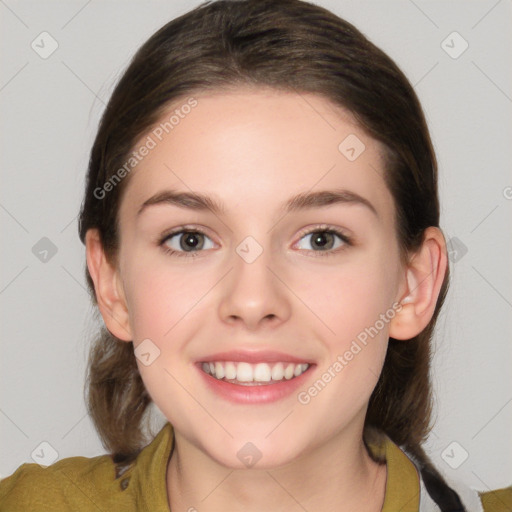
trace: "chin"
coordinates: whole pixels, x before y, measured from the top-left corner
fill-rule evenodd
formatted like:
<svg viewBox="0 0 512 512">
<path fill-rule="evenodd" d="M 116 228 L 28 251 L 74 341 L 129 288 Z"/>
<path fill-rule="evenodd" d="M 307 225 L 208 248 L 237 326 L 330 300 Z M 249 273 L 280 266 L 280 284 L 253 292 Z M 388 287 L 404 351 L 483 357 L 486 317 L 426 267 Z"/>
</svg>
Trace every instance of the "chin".
<svg viewBox="0 0 512 512">
<path fill-rule="evenodd" d="M 290 440 L 289 447 L 293 450 L 287 450 L 281 441 L 277 442 L 272 442 L 263 438 L 259 441 L 238 441 L 232 440 L 224 445 L 224 449 L 220 452 L 215 448 L 211 450 L 207 450 L 208 455 L 219 464 L 230 469 L 254 469 L 269 470 L 278 468 L 286 465 L 292 462 L 301 454 L 297 448 L 297 444 Z"/>
</svg>

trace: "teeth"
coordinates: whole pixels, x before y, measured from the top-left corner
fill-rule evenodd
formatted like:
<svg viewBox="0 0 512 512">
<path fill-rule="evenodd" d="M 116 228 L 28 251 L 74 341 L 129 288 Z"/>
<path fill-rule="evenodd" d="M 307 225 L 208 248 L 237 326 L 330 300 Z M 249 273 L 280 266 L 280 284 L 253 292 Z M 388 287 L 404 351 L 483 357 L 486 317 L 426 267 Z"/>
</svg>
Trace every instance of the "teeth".
<svg viewBox="0 0 512 512">
<path fill-rule="evenodd" d="M 237 375 L 236 379 L 242 382 L 249 382 L 253 381 L 253 370 L 252 366 L 248 363 L 240 362 L 237 367 Z M 219 379 L 222 378 L 216 372 L 215 377 Z M 219 362 L 215 365 L 220 364 Z"/>
<path fill-rule="evenodd" d="M 276 363 L 272 369 L 271 374 L 272 381 L 273 380 L 282 380 L 284 376 L 284 367 L 283 363 Z"/>
<path fill-rule="evenodd" d="M 221 363 L 217 362 L 215 364 L 215 374 L 219 380 L 225 376 L 224 366 Z"/>
<path fill-rule="evenodd" d="M 236 379 L 237 374 L 237 370 L 235 364 L 231 362 L 227 362 L 225 365 L 225 375 L 226 379 Z"/>
<path fill-rule="evenodd" d="M 202 370 L 218 379 L 233 380 L 246 383 L 253 382 L 258 382 L 267 383 L 273 381 L 289 380 L 302 374 L 309 368 L 309 364 L 305 363 L 298 364 L 277 362 L 278 363 L 262 363 L 252 364 L 245 362 L 220 362 L 202 362 Z"/>
<path fill-rule="evenodd" d="M 285 379 L 290 380 L 294 375 L 295 365 L 291 364 L 288 364 L 285 369 L 284 374 Z"/>
<path fill-rule="evenodd" d="M 260 382 L 269 382 L 271 379 L 271 370 L 269 365 L 265 363 L 260 363 L 255 366 L 254 371 L 254 380 Z"/>
</svg>

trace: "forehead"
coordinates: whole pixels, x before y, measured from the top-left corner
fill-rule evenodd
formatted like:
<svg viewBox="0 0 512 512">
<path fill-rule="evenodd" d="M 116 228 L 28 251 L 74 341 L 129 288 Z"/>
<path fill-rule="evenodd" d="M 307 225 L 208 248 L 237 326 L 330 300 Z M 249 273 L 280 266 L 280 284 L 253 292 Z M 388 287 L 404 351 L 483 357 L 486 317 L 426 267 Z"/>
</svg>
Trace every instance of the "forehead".
<svg viewBox="0 0 512 512">
<path fill-rule="evenodd" d="M 365 133 L 350 114 L 321 96 L 310 93 L 296 93 L 271 90 L 243 90 L 198 94 L 175 101 L 148 132 L 134 145 L 134 152 L 146 145 L 151 148 L 132 170 L 121 207 L 125 215 L 134 217 L 140 206 L 148 197 L 167 188 L 206 193 L 221 199 L 226 211 L 243 207 L 249 212 L 251 208 L 269 210 L 284 202 L 293 195 L 312 190 L 343 188 L 367 198 L 383 216 L 389 216 L 393 207 L 392 200 L 383 178 L 381 145 Z"/>
</svg>

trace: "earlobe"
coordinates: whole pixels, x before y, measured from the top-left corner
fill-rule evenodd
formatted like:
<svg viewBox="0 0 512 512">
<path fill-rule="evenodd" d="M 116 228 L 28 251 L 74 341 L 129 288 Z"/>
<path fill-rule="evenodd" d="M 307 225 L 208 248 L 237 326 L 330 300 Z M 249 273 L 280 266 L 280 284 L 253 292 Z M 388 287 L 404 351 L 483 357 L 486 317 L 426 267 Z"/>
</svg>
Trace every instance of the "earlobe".
<svg viewBox="0 0 512 512">
<path fill-rule="evenodd" d="M 406 269 L 406 277 L 407 287 L 398 299 L 402 307 L 390 323 L 389 336 L 395 339 L 405 340 L 413 338 L 423 331 L 430 321 L 433 315 L 446 272 L 447 264 L 446 246 L 444 237 L 440 229 L 436 227 L 430 227 L 425 230 L 422 246 L 411 258 Z"/>
<path fill-rule="evenodd" d="M 89 229 L 86 234 L 86 254 L 88 270 L 94 283 L 96 297 L 99 309 L 108 330 L 115 336 L 124 341 L 132 341 L 133 337 L 131 331 L 127 306 L 125 298 L 120 281 L 118 270 L 109 263 L 104 252 L 101 240 L 97 229 Z"/>
</svg>

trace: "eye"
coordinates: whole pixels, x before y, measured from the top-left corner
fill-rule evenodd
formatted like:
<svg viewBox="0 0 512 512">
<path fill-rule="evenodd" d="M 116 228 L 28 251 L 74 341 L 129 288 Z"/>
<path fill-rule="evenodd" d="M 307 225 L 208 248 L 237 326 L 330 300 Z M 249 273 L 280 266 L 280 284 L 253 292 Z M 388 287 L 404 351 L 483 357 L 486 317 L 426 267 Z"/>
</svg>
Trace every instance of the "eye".
<svg viewBox="0 0 512 512">
<path fill-rule="evenodd" d="M 301 240 L 306 240 L 306 244 L 310 245 L 312 249 L 305 247 L 299 243 L 299 249 L 303 249 L 319 253 L 326 253 L 317 255 L 326 255 L 331 254 L 341 247 L 342 249 L 353 244 L 352 243 L 351 238 L 346 235 L 337 229 L 324 227 L 317 227 L 302 234 Z"/>
<path fill-rule="evenodd" d="M 182 228 L 166 234 L 158 241 L 165 253 L 180 257 L 196 257 L 202 250 L 215 248 L 210 238 L 202 231 L 196 228 Z M 315 256 L 326 256 L 335 254 L 345 249 L 349 246 L 353 245 L 351 238 L 337 229 L 326 226 L 319 226 L 302 232 L 300 240 L 305 240 L 313 249 L 305 248 L 300 241 L 298 249 L 306 250 L 312 253 L 316 253 Z"/>
<path fill-rule="evenodd" d="M 213 243 L 207 235 L 198 229 L 184 229 L 165 235 L 159 244 L 166 253 L 178 256 L 197 256 L 196 252 L 200 252 L 203 249 L 209 249 L 213 248 Z"/>
</svg>

